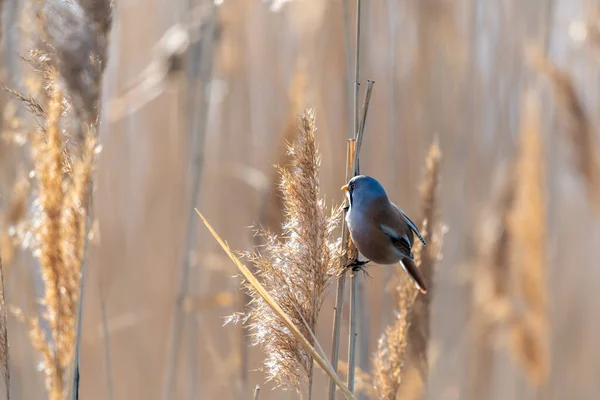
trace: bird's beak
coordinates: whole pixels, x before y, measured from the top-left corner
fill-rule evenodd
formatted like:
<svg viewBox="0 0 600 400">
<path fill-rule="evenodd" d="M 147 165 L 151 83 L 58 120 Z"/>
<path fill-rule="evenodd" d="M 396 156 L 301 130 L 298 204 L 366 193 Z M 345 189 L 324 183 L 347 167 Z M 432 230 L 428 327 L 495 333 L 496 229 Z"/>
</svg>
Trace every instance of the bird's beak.
<svg viewBox="0 0 600 400">
<path fill-rule="evenodd" d="M 347 184 L 343 186 L 342 185 L 341 190 L 348 191 L 349 189 Z"/>
</svg>

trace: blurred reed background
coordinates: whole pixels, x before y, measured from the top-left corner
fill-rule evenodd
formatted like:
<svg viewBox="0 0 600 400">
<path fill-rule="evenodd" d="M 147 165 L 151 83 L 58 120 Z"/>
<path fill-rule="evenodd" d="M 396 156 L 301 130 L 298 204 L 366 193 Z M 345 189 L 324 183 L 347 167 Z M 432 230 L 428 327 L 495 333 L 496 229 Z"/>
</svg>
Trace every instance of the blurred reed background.
<svg viewBox="0 0 600 400">
<path fill-rule="evenodd" d="M 260 384 L 260 399 L 298 399 L 294 390 L 274 389 L 261 370 L 265 355 L 259 347 L 249 346 L 246 332 L 238 325 L 223 325 L 226 317 L 241 311 L 248 298 L 240 289 L 238 272 L 192 210 L 196 206 L 234 250 L 251 250 L 259 241 L 248 227 L 259 223 L 278 234 L 283 220 L 275 166 L 289 163 L 284 142 L 295 142 L 298 115 L 313 107 L 316 117 L 316 140 L 321 156 L 320 191 L 327 207 L 344 202 L 339 187 L 345 183 L 346 141 L 352 122 L 356 6 L 352 0 L 147 0 L 39 0 L 2 0 L 1 79 L 8 90 L 0 93 L 3 114 L 0 147 L 0 221 L 7 334 L 0 333 L 0 345 L 8 336 L 11 399 L 62 398 L 45 389 L 45 359 L 30 342 L 30 319 L 43 314 L 38 299 L 49 296 L 43 254 L 36 243 L 42 201 L 39 171 L 46 171 L 34 141 L 44 132 L 50 138 L 60 115 L 66 166 L 91 162 L 91 140 L 97 141 L 90 225 L 86 225 L 85 189 L 73 207 L 79 234 L 90 233 L 87 254 L 80 235 L 68 283 L 76 294 L 79 268 L 85 268 L 80 364 L 80 399 L 249 399 Z M 383 397 L 382 381 L 397 385 L 399 399 L 596 399 L 600 397 L 600 301 L 598 260 L 600 192 L 597 134 L 600 87 L 600 7 L 592 0 L 495 0 L 368 0 L 363 2 L 360 64 L 363 91 L 369 78 L 375 82 L 361 155 L 361 172 L 376 177 L 413 220 L 421 222 L 429 211 L 428 232 L 437 235 L 430 218 L 448 228 L 441 250 L 419 255 L 436 287 L 425 301 L 403 291 L 400 267 L 368 266 L 358 335 L 357 386 L 363 399 Z M 315 333 L 329 356 L 336 283 L 328 286 Z M 407 339 L 406 360 L 396 364 L 385 358 L 394 342 L 388 334 Z M 315 366 L 312 399 L 327 399 L 328 377 Z M 69 335 L 74 335 L 77 297 L 69 295 L 65 310 Z M 340 374 L 345 378 L 348 302 L 344 305 Z M 64 91 L 63 112 L 35 115 L 35 104 L 58 108 L 55 91 Z M 67 169 L 62 193 L 84 178 Z M 431 172 L 439 156 L 439 189 L 433 190 Z M 71 354 L 65 357 L 65 387 L 69 388 Z M 440 153 L 427 154 L 437 139 Z M 412 327 L 394 324 L 409 317 Z M 38 66 L 43 60 L 57 76 Z M 43 48 L 51 57 L 30 51 Z"/>
</svg>

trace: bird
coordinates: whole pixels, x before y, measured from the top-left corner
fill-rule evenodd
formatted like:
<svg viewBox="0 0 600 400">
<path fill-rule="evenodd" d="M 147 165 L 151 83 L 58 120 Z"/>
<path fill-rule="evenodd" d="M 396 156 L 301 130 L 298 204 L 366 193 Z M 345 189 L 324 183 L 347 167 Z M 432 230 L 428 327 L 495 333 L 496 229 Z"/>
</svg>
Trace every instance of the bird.
<svg viewBox="0 0 600 400">
<path fill-rule="evenodd" d="M 410 277 L 419 291 L 424 294 L 428 291 L 423 277 L 415 263 L 412 248 L 415 234 L 424 246 L 428 245 L 417 227 L 401 208 L 390 201 L 384 188 L 375 178 L 365 175 L 357 175 L 351 179 L 341 189 L 345 191 L 349 202 L 346 215 L 346 223 L 352 240 L 361 254 L 369 260 L 363 261 L 357 261 L 348 266 L 359 267 L 371 261 L 383 265 L 391 265 L 399 262 Z"/>
</svg>

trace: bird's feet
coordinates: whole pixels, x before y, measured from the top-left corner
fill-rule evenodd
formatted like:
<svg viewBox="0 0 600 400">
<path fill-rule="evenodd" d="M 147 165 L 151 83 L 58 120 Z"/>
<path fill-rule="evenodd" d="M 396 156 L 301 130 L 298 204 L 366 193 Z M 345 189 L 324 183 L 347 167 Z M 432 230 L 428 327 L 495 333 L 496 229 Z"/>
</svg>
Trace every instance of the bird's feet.
<svg viewBox="0 0 600 400">
<path fill-rule="evenodd" d="M 357 271 L 361 270 L 364 265 L 370 262 L 370 260 L 358 261 L 360 260 L 355 260 L 355 261 L 347 265 L 347 268 L 352 268 L 353 271 Z"/>
</svg>

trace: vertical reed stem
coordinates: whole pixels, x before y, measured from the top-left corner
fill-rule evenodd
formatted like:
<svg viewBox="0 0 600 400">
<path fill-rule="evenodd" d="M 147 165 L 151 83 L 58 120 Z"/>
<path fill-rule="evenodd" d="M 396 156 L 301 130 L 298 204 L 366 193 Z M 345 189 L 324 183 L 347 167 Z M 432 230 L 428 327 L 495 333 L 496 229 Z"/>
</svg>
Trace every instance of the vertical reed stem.
<svg viewBox="0 0 600 400">
<path fill-rule="evenodd" d="M 84 247 L 80 268 L 78 301 L 77 305 L 76 330 L 75 346 L 73 364 L 72 380 L 70 390 L 69 388 L 71 400 L 79 400 L 80 366 L 80 359 L 82 335 L 82 323 L 85 282 L 87 271 L 89 252 L 89 235 L 92 225 L 92 220 L 93 182 L 93 178 L 90 177 L 87 196 L 88 196 L 86 208 Z"/>
<path fill-rule="evenodd" d="M 339 344 L 341 333 L 341 324 L 343 311 L 344 293 L 346 273 L 344 272 L 339 276 L 337 284 L 336 305 L 334 309 L 334 320 L 331 361 L 332 367 L 336 373 L 339 357 Z M 348 247 L 349 235 L 345 222 L 342 226 L 342 243 L 343 251 L 340 265 L 345 266 L 348 262 Z M 352 169 L 352 161 L 354 157 L 354 148 L 355 143 L 354 139 L 349 139 L 347 143 L 346 174 L 346 181 L 348 180 Z M 330 381 L 329 396 L 329 400 L 335 400 L 336 385 L 333 379 Z"/>
<path fill-rule="evenodd" d="M 195 215 L 194 208 L 198 200 L 202 173 L 204 146 L 204 140 L 207 123 L 209 103 L 205 99 L 206 88 L 212 74 L 212 69 L 214 33 L 217 21 L 217 5 L 213 4 L 211 14 L 207 20 L 206 39 L 202 41 L 202 48 L 200 59 L 200 82 L 196 85 L 192 102 L 193 107 L 199 111 L 194 114 L 189 126 L 189 139 L 191 143 L 190 154 L 190 202 L 186 233 L 186 240 L 181 268 L 179 285 L 176 300 L 172 331 L 168 353 L 168 364 L 166 368 L 166 373 L 163 398 L 169 399 L 174 398 L 176 370 L 179 363 L 179 356 L 183 333 L 184 319 L 184 302 L 189 290 L 188 284 L 189 280 L 192 260 L 191 253 L 196 243 L 197 219 Z"/>
<path fill-rule="evenodd" d="M 357 328 L 356 326 L 357 308 L 361 299 L 358 298 L 359 292 L 359 283 L 356 271 L 352 276 L 352 286 L 351 295 L 349 345 L 348 368 L 348 388 L 353 394 L 356 359 L 356 350 Z M 360 174 L 359 156 L 362 144 L 367 116 L 374 83 L 374 81 L 368 80 L 368 85 L 362 110 L 362 115 L 358 129 L 355 142 L 355 149 L 353 159 L 353 177 Z M 357 251 L 354 256 L 358 259 Z"/>
<path fill-rule="evenodd" d="M 350 304 L 350 319 L 349 340 L 348 363 L 348 376 L 347 385 L 349 390 L 354 393 L 355 370 L 356 358 L 356 341 L 357 337 L 356 316 L 358 284 L 358 277 L 357 275 L 358 271 L 354 271 L 351 278 L 352 282 Z"/>
<path fill-rule="evenodd" d="M 356 341 L 356 295 L 358 282 L 356 274 L 352 274 L 351 304 L 350 311 L 350 322 L 348 368 L 348 374 L 347 385 L 351 393 L 354 393 L 355 363 Z M 354 117 L 354 125 L 353 132 L 356 138 L 358 137 L 359 115 L 358 116 L 359 106 L 360 80 L 360 52 L 361 12 L 362 0 L 357 0 L 356 23 L 356 44 L 355 67 Z M 359 156 L 359 151 L 354 152 L 353 170 L 354 176 L 359 168 L 358 162 Z M 360 145 L 357 140 L 357 144 Z"/>
<path fill-rule="evenodd" d="M 105 369 L 107 389 L 107 396 L 108 400 L 114 400 L 114 387 L 112 369 L 111 349 L 110 340 L 110 334 L 108 326 L 108 321 L 104 291 L 100 281 L 98 281 L 99 299 L 101 311 L 102 327 L 104 341 L 105 363 Z"/>
</svg>

